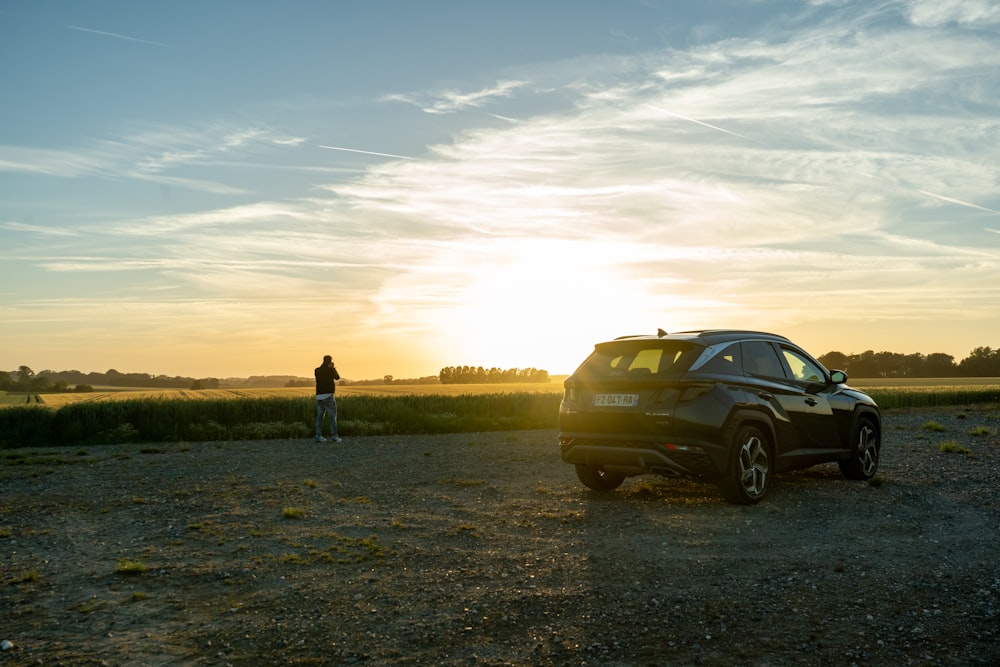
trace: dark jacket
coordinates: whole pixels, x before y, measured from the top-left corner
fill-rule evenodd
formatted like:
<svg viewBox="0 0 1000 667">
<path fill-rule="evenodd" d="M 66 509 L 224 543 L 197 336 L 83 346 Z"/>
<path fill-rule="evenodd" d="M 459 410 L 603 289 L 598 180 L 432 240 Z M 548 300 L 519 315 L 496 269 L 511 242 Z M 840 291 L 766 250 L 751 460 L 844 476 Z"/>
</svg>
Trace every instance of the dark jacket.
<svg viewBox="0 0 1000 667">
<path fill-rule="evenodd" d="M 333 364 L 317 367 L 314 372 L 316 381 L 316 394 L 331 394 L 335 392 L 335 381 L 340 379 L 340 375 Z"/>
</svg>

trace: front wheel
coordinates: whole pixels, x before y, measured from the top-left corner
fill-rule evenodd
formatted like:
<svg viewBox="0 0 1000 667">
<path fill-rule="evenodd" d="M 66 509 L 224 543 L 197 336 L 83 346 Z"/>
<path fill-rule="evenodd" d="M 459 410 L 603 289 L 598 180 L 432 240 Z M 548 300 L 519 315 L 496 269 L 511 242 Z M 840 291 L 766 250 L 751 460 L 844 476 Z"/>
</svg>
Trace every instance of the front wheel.
<svg viewBox="0 0 1000 667">
<path fill-rule="evenodd" d="M 764 435 L 759 429 L 751 426 L 742 426 L 738 430 L 730 451 L 729 463 L 722 480 L 722 491 L 727 501 L 744 505 L 757 503 L 764 497 L 769 485 L 771 470 L 768 444 Z"/>
<path fill-rule="evenodd" d="M 852 432 L 850 458 L 838 462 L 843 475 L 848 479 L 864 481 L 874 476 L 878 468 L 880 449 L 880 436 L 879 431 L 875 423 L 870 417 L 865 416 L 859 418 Z"/>
<path fill-rule="evenodd" d="M 583 484 L 592 490 L 601 491 L 611 491 L 619 487 L 623 482 L 625 478 L 624 474 L 606 471 L 602 466 L 596 465 L 576 464 L 576 470 L 578 477 Z"/>
</svg>

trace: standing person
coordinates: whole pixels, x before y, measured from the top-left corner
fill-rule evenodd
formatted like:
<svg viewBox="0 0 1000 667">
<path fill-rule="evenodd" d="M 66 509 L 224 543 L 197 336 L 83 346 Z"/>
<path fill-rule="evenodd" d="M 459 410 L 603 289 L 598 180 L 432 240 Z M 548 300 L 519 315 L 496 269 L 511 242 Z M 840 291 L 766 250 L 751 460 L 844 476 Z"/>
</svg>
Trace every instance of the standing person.
<svg viewBox="0 0 1000 667">
<path fill-rule="evenodd" d="M 322 435 L 322 430 L 324 414 L 328 414 L 330 419 L 331 441 L 338 443 L 342 441 L 337 432 L 337 409 L 335 397 L 335 381 L 341 379 L 330 355 L 325 355 L 321 366 L 317 367 L 314 371 L 316 382 L 316 399 L 317 403 L 315 429 L 315 442 L 328 442 Z"/>
</svg>

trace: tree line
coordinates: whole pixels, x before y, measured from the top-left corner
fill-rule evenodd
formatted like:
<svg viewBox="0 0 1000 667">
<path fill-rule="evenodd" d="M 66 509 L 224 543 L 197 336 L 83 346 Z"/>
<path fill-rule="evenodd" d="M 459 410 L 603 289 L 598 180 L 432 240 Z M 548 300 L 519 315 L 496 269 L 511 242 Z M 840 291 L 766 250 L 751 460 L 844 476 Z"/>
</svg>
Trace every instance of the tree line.
<svg viewBox="0 0 1000 667">
<path fill-rule="evenodd" d="M 93 391 L 93 387 L 85 383 L 73 383 L 72 388 L 70 383 L 61 379 L 55 380 L 43 375 L 36 375 L 30 367 L 21 365 L 16 372 L 0 372 L 0 391 L 28 392 L 32 393 L 41 392 L 66 392 L 73 391 L 82 392 Z"/>
<path fill-rule="evenodd" d="M 215 389 L 228 386 L 255 387 L 310 386 L 315 379 L 288 375 L 267 375 L 221 378 L 210 377 L 198 378 L 182 376 L 153 375 L 146 373 L 124 373 L 111 369 L 103 373 L 97 372 L 86 373 L 76 370 L 61 371 L 45 370 L 35 373 L 29 366 L 20 366 L 17 371 L 0 371 L 0 390 L 39 393 L 69 391 L 80 391 L 80 387 L 101 387 L 175 389 Z M 433 381 L 437 383 L 437 376 L 432 376 Z"/>
<path fill-rule="evenodd" d="M 220 381 L 215 378 L 198 379 L 187 377 L 154 376 L 144 373 L 121 373 L 113 369 L 109 370 L 105 373 L 84 373 L 75 370 L 67 371 L 58 371 L 45 370 L 36 374 L 30 367 L 22 365 L 16 372 L 0 372 L 0 390 L 24 392 L 40 392 L 92 391 L 94 386 L 144 388 L 219 388 Z"/>
<path fill-rule="evenodd" d="M 1000 349 L 995 350 L 988 347 L 977 347 L 967 357 L 956 363 L 952 355 L 941 353 L 933 353 L 929 355 L 866 351 L 860 354 L 846 354 L 836 351 L 829 352 L 817 358 L 826 368 L 845 371 L 850 377 L 863 378 L 896 378 L 1000 377 Z"/>
<path fill-rule="evenodd" d="M 441 384 L 475 384 L 508 383 L 549 383 L 549 375 L 547 371 L 533 368 L 521 369 L 513 368 L 504 370 L 496 367 L 488 369 L 482 367 L 462 366 L 454 366 L 441 369 L 438 377 Z"/>
</svg>

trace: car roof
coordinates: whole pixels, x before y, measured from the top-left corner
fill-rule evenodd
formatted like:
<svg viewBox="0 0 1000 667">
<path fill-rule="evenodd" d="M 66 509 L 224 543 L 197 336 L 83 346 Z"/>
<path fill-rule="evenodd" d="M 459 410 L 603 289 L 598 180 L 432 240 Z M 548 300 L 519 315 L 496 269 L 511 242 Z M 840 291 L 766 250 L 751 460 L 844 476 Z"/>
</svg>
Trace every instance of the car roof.
<svg viewBox="0 0 1000 667">
<path fill-rule="evenodd" d="M 668 333 L 661 329 L 657 335 L 634 335 L 617 337 L 614 341 L 627 340 L 683 340 L 709 346 L 725 342 L 750 339 L 765 340 L 775 342 L 792 343 L 788 338 L 772 333 L 748 330 L 722 329 L 699 330 Z"/>
</svg>

